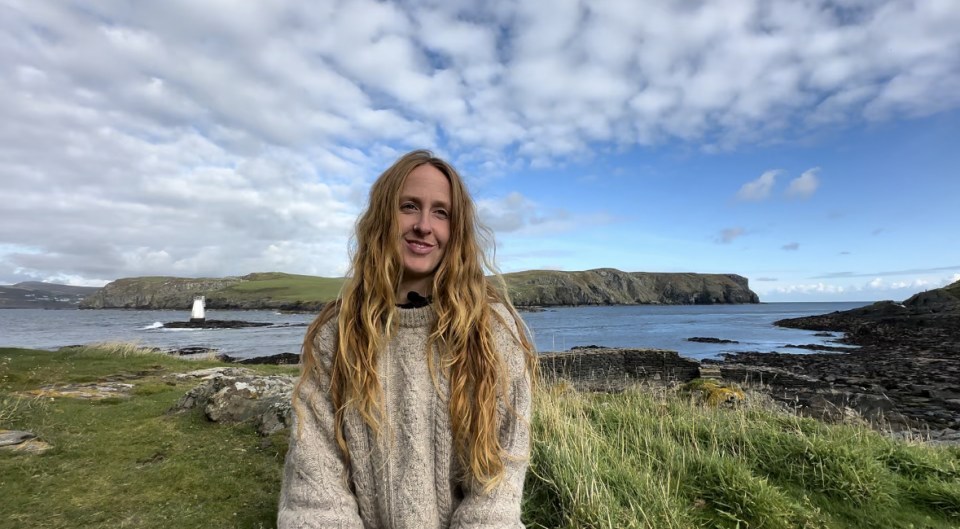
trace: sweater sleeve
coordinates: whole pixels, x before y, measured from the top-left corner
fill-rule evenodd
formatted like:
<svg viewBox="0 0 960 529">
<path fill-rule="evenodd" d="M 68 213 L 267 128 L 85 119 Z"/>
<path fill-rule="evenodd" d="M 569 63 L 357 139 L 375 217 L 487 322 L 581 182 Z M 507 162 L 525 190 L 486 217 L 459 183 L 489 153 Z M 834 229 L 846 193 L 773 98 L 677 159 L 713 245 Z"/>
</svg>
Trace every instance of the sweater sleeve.
<svg viewBox="0 0 960 529">
<path fill-rule="evenodd" d="M 505 452 L 505 475 L 500 484 L 487 495 L 474 487 L 465 487 L 464 497 L 451 519 L 450 527 L 463 529 L 484 528 L 510 529 L 523 528 L 521 520 L 521 507 L 523 486 L 530 455 L 530 426 L 532 405 L 531 380 L 525 365 L 525 354 L 510 331 L 502 327 L 498 331 L 496 341 L 511 378 L 508 388 L 507 402 L 509 409 L 505 410 L 500 430 L 500 443 Z M 511 319 L 507 319 L 510 328 L 514 328 Z"/>
<path fill-rule="evenodd" d="M 356 499 L 346 483 L 346 464 L 342 453 L 335 440 L 333 406 L 329 396 L 329 378 L 327 369 L 319 369 L 319 380 L 306 379 L 299 387 L 299 396 L 303 414 L 294 413 L 289 446 L 285 461 L 277 524 L 279 529 L 306 528 L 363 528 Z M 317 339 L 319 357 L 329 359 L 329 345 L 332 340 Z"/>
</svg>

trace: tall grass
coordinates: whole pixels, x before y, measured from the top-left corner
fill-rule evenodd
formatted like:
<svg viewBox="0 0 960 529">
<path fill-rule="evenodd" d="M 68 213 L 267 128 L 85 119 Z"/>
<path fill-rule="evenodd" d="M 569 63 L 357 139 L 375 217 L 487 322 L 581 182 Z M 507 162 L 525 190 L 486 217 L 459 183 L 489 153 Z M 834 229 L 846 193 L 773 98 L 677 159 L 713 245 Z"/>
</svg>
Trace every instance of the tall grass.
<svg viewBox="0 0 960 529">
<path fill-rule="evenodd" d="M 535 441 L 525 509 L 528 524 L 535 527 L 738 527 L 790 528 L 799 527 L 952 527 L 960 525 L 960 451 L 912 445 L 889 439 L 862 426 L 830 425 L 790 415 L 754 397 L 736 409 L 712 408 L 664 389 L 636 388 L 620 394 L 585 394 L 557 386 L 543 389 L 537 396 L 534 424 Z"/>
<path fill-rule="evenodd" d="M 128 342 L 106 341 L 104 342 L 96 342 L 88 344 L 68 347 L 63 349 L 72 352 L 77 355 L 98 356 L 104 355 L 112 357 L 125 358 L 142 355 L 159 355 L 170 356 L 161 349 L 146 346 L 134 341 Z"/>
</svg>

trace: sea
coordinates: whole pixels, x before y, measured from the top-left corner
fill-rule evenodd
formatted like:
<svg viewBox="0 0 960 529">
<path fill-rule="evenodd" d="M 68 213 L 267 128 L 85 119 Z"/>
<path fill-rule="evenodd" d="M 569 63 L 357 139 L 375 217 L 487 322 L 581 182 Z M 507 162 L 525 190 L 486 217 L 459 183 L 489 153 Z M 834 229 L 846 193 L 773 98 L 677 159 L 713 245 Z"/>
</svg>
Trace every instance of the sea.
<svg viewBox="0 0 960 529">
<path fill-rule="evenodd" d="M 741 305 L 613 306 L 559 307 L 536 312 L 520 312 L 533 336 L 539 352 L 564 352 L 576 346 L 594 345 L 612 347 L 669 349 L 693 359 L 715 358 L 725 353 L 748 351 L 757 352 L 805 352 L 801 349 L 784 348 L 789 344 L 839 345 L 831 341 L 839 337 L 814 336 L 815 332 L 775 327 L 772 322 L 781 319 L 821 314 L 864 306 L 870 302 L 846 302 L 842 303 L 768 303 Z M 129 310 L 74 310 L 2 309 L 0 313 L 0 347 L 17 347 L 54 350 L 62 346 L 106 342 L 129 342 L 171 350 L 189 347 L 212 348 L 239 359 L 289 352 L 298 353 L 307 326 L 314 314 L 285 314 L 273 311 L 231 311 L 207 310 L 207 319 L 265 322 L 271 326 L 235 329 L 170 329 L 162 327 L 165 322 L 189 320 L 189 311 Z M 715 338 L 739 342 L 723 344 L 689 342 L 690 337 Z"/>
</svg>

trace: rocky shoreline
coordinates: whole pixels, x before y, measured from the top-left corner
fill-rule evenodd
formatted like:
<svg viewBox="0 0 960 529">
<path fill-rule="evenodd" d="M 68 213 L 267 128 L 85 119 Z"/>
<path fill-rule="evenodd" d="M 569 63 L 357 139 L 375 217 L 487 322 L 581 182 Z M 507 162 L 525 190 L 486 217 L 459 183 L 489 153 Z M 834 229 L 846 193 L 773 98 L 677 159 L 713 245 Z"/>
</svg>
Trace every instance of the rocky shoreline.
<svg viewBox="0 0 960 529">
<path fill-rule="evenodd" d="M 706 361 L 719 367 L 724 378 L 761 383 L 769 387 L 772 395 L 779 400 L 793 403 L 801 412 L 829 418 L 855 412 L 864 418 L 895 431 L 932 432 L 932 437 L 960 441 L 960 299 L 953 292 L 960 292 L 959 282 L 947 287 L 919 294 L 901 303 L 881 302 L 855 310 L 777 321 L 775 325 L 809 330 L 843 332 L 844 336 L 836 341 L 849 347 L 818 347 L 818 351 L 806 354 L 740 353 L 726 355 L 722 360 Z"/>
</svg>

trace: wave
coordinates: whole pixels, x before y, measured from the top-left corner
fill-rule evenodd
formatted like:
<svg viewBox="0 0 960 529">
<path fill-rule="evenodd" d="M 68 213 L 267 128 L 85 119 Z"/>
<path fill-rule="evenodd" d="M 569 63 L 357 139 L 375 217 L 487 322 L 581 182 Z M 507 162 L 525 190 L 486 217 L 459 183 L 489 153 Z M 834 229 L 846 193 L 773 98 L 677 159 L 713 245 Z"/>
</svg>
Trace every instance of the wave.
<svg viewBox="0 0 960 529">
<path fill-rule="evenodd" d="M 140 328 L 139 330 L 159 330 L 163 332 L 196 331 L 202 330 L 204 329 L 186 328 L 165 328 L 163 323 L 158 321 L 146 326 Z"/>
</svg>

